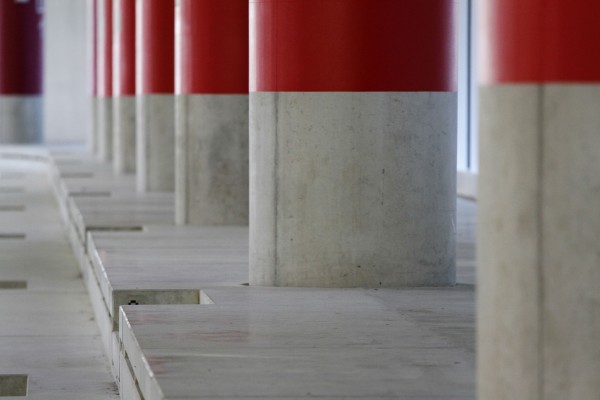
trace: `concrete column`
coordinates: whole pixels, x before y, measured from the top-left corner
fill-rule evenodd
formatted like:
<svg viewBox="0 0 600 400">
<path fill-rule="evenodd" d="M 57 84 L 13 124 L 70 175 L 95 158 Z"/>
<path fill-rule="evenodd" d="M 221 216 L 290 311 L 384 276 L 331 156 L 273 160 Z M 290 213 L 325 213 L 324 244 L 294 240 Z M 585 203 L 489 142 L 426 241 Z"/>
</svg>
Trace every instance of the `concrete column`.
<svg viewBox="0 0 600 400">
<path fill-rule="evenodd" d="M 250 3 L 250 278 L 252 285 L 346 287 L 446 286 L 455 284 L 456 80 L 455 75 L 454 0 L 391 1 L 387 0 L 295 0 L 285 1 L 265 0 Z"/>
<path fill-rule="evenodd" d="M 41 100 L 42 88 L 42 11 L 35 2 L 16 2 L 12 0 L 0 0 L 0 143 L 39 143 L 42 138 L 41 126 L 42 114 L 42 104 Z"/>
<path fill-rule="evenodd" d="M 142 192 L 151 191 L 174 191 L 175 161 L 175 129 L 174 80 L 175 4 L 174 0 L 137 0 L 136 38 L 137 42 L 137 83 L 136 88 L 138 96 L 136 120 L 137 158 L 136 166 L 138 191 Z"/>
<path fill-rule="evenodd" d="M 179 224 L 248 224 L 248 49 L 248 0 L 181 0 L 177 13 L 179 31 L 177 43 L 177 69 L 176 182 L 176 219 Z"/>
<path fill-rule="evenodd" d="M 98 29 L 97 38 L 98 42 L 97 47 L 97 60 L 98 64 L 97 69 L 98 76 L 97 101 L 97 108 L 96 115 L 98 142 L 98 154 L 100 159 L 104 161 L 112 161 L 113 137 L 113 22 L 113 0 L 97 0 Z"/>
<path fill-rule="evenodd" d="M 114 0 L 114 45 L 113 50 L 114 54 L 113 65 L 114 74 L 113 125 L 113 163 L 114 169 L 117 174 L 135 173 L 136 159 L 136 100 L 135 96 L 136 72 L 135 28 L 136 16 L 136 0 Z"/>
<path fill-rule="evenodd" d="M 89 41 L 90 65 L 91 105 L 90 113 L 91 119 L 91 136 L 89 146 L 92 154 L 99 157 L 99 139 L 97 114 L 98 106 L 98 11 L 97 0 L 88 0 L 88 15 L 90 34 L 91 44 Z"/>
<path fill-rule="evenodd" d="M 600 398 L 600 152 L 600 55 L 598 44 L 600 33 L 600 4 L 592 0 L 554 1 L 542 2 L 534 0 L 519 1 L 489 0 L 483 3 L 480 33 L 482 49 L 480 100 L 480 160 L 478 254 L 478 373 L 479 400 L 515 399 L 538 400 L 590 400 Z"/>
</svg>

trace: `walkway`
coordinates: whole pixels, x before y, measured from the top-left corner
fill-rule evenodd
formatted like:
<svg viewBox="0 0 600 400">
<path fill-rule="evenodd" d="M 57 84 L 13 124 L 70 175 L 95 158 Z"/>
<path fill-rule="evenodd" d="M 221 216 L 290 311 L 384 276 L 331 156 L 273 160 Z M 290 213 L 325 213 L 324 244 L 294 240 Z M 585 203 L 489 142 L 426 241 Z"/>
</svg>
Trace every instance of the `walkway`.
<svg viewBox="0 0 600 400">
<path fill-rule="evenodd" d="M 119 399 L 117 388 L 111 377 L 88 297 L 59 219 L 59 214 L 47 176 L 47 165 L 40 163 L 0 158 L 0 375 L 24 374 L 28 376 L 28 395 L 18 399 L 61 400 L 98 400 Z M 7 394 L 9 381 L 0 377 L 0 397 Z M 12 386 L 18 388 L 21 382 L 13 380 Z"/>
</svg>

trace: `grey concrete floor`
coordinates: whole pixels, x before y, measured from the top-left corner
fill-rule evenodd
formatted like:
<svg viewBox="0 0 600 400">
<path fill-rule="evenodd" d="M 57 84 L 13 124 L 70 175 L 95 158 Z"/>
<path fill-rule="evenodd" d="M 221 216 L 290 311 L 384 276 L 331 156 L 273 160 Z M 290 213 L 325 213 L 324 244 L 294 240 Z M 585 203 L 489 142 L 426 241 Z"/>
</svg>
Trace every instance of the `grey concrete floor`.
<svg viewBox="0 0 600 400">
<path fill-rule="evenodd" d="M 28 396 L 19 398 L 51 400 L 118 399 L 117 388 L 112 379 L 107 361 L 103 354 L 99 333 L 76 262 L 63 231 L 58 211 L 47 176 L 47 167 L 44 163 L 0 158 L 0 374 L 28 374 Z M 25 286 L 26 288 L 7 288 Z"/>
</svg>

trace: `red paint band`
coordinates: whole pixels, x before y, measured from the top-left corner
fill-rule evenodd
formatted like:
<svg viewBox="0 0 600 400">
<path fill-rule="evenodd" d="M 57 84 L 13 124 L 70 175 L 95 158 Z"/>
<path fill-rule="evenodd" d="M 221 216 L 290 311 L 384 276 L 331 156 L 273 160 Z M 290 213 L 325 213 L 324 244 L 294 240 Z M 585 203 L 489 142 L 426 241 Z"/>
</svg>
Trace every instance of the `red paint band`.
<svg viewBox="0 0 600 400">
<path fill-rule="evenodd" d="M 119 19 L 118 24 L 120 28 L 119 32 L 118 55 L 118 80 L 115 85 L 115 95 L 135 95 L 136 91 L 136 40 L 135 36 L 136 18 L 136 0 L 119 0 Z"/>
<path fill-rule="evenodd" d="M 175 29 L 174 25 L 175 11 L 174 0 L 144 0 L 137 4 L 140 8 L 141 21 L 138 21 L 138 29 L 141 29 L 141 47 L 140 51 L 141 57 L 140 61 L 141 75 L 141 84 L 138 90 L 141 94 L 174 94 L 174 55 Z"/>
<path fill-rule="evenodd" d="M 0 94 L 7 95 L 37 95 L 42 93 L 42 40 L 41 15 L 36 6 L 36 2 L 18 3 L 13 0 L 0 0 Z"/>
<path fill-rule="evenodd" d="M 486 44 L 489 54 L 482 60 L 481 71 L 481 81 L 488 84 L 503 83 L 600 82 L 600 3 L 596 0 L 491 0 L 481 14 L 482 28 L 487 30 L 489 40 Z"/>
<path fill-rule="evenodd" d="M 454 24 L 456 5 L 454 0 L 250 0 L 250 91 L 456 91 L 455 40 Z"/>
<path fill-rule="evenodd" d="M 182 94 L 248 94 L 248 0 L 181 0 L 179 12 L 179 19 L 181 23 L 180 56 L 180 86 L 177 91 Z"/>
<path fill-rule="evenodd" d="M 98 86 L 98 96 L 103 97 L 112 97 L 113 93 L 113 4 L 112 0 L 100 0 L 100 5 L 102 8 L 101 18 L 103 18 L 99 35 L 102 35 L 102 48 L 99 50 L 100 54 L 98 73 L 100 74 Z"/>
</svg>

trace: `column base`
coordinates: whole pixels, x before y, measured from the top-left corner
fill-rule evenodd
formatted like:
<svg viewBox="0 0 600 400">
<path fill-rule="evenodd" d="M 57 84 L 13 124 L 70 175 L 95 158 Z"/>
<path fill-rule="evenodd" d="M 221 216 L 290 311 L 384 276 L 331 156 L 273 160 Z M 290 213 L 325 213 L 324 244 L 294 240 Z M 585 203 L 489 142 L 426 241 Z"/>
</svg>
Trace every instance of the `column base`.
<svg viewBox="0 0 600 400">
<path fill-rule="evenodd" d="M 101 161 L 111 161 L 113 156 L 112 152 L 113 148 L 113 99 L 108 97 L 99 97 L 97 100 L 97 120 L 98 132 L 97 130 L 98 138 L 98 156 Z"/>
<path fill-rule="evenodd" d="M 42 142 L 42 97 L 38 95 L 30 96 L 10 96 L 0 95 L 0 144 L 17 144 L 38 143 Z"/>
<path fill-rule="evenodd" d="M 445 286 L 455 284 L 456 137 L 456 94 L 443 92 L 395 93 L 251 93 L 250 98 L 250 281 L 252 285 L 323 287 L 364 287 Z"/>
<path fill-rule="evenodd" d="M 137 114 L 136 118 L 137 159 L 136 166 L 137 186 L 138 192 L 173 192 L 175 187 L 175 103 L 173 95 L 140 95 L 137 99 Z"/>
<path fill-rule="evenodd" d="M 132 174 L 136 172 L 136 100 L 135 96 L 118 96 L 113 99 L 114 124 L 113 129 L 114 133 L 113 144 L 113 164 L 115 173 L 120 174 Z"/>
<path fill-rule="evenodd" d="M 176 220 L 178 224 L 207 225 L 248 225 L 249 170 L 248 172 L 248 95 L 177 95 L 177 157 Z"/>
</svg>

